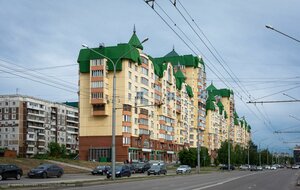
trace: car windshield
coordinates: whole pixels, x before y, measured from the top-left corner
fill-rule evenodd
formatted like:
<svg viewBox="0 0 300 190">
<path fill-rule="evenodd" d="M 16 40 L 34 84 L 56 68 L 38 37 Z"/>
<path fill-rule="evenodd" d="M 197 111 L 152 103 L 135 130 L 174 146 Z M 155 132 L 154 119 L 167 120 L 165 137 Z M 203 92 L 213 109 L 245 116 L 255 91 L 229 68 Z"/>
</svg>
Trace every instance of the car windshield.
<svg viewBox="0 0 300 190">
<path fill-rule="evenodd" d="M 180 165 L 179 168 L 187 168 L 189 166 L 185 165 Z"/>
<path fill-rule="evenodd" d="M 135 166 L 139 167 L 143 167 L 144 165 L 144 163 L 139 163 Z"/>
<path fill-rule="evenodd" d="M 41 166 L 39 166 L 35 169 L 41 169 L 42 170 L 46 168 L 47 167 Z"/>
<path fill-rule="evenodd" d="M 152 164 L 151 169 L 159 169 L 161 167 L 158 165 L 153 165 Z"/>
<path fill-rule="evenodd" d="M 95 168 L 100 169 L 105 169 L 105 166 L 98 166 Z"/>
<path fill-rule="evenodd" d="M 117 171 L 122 170 L 122 166 L 116 166 L 116 170 L 119 170 Z"/>
</svg>

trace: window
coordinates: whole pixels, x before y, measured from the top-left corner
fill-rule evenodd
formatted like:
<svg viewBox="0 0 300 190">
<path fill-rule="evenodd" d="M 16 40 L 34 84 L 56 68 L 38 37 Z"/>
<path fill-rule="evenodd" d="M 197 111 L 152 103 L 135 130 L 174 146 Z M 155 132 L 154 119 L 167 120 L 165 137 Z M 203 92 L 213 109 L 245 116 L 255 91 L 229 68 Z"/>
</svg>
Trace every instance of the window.
<svg viewBox="0 0 300 190">
<path fill-rule="evenodd" d="M 130 80 L 131 78 L 131 73 L 132 75 L 131 71 L 128 71 L 128 76 Z"/>
<path fill-rule="evenodd" d="M 149 81 L 148 80 L 147 78 L 143 77 L 141 77 L 141 83 L 147 86 L 148 86 Z"/>
<path fill-rule="evenodd" d="M 95 59 L 97 60 L 92 60 L 91 66 L 97 66 L 104 65 L 104 59 Z"/>
<path fill-rule="evenodd" d="M 132 97 L 131 93 L 128 93 L 128 100 L 131 100 L 131 95 Z"/>
<path fill-rule="evenodd" d="M 97 92 L 95 93 L 91 93 L 91 98 L 94 99 L 102 99 L 103 97 L 103 92 Z"/>
<path fill-rule="evenodd" d="M 123 137 L 123 144 L 130 144 L 130 137 Z"/>
<path fill-rule="evenodd" d="M 91 83 L 91 88 L 103 88 L 104 86 L 104 82 L 102 81 L 94 81 L 92 82 Z"/>
<path fill-rule="evenodd" d="M 129 61 L 128 66 L 129 64 L 129 68 L 132 68 L 132 62 Z"/>
<path fill-rule="evenodd" d="M 6 113 L 4 116 L 4 120 L 8 120 L 8 115 Z"/>
<path fill-rule="evenodd" d="M 131 127 L 127 126 L 123 126 L 122 131 L 123 132 L 131 133 Z"/>
<path fill-rule="evenodd" d="M 5 108 L 4 111 L 4 113 L 8 113 L 9 109 L 7 108 Z"/>
<path fill-rule="evenodd" d="M 131 116 L 127 115 L 124 115 L 123 117 L 123 121 L 127 122 L 131 122 Z"/>
<path fill-rule="evenodd" d="M 147 76 L 148 76 L 148 69 L 143 67 L 142 68 L 142 73 Z"/>
<path fill-rule="evenodd" d="M 12 114 L 12 119 L 16 120 L 14 119 L 16 119 L 16 114 Z"/>
<path fill-rule="evenodd" d="M 128 82 L 128 89 L 131 90 L 131 82 Z"/>
<path fill-rule="evenodd" d="M 104 71 L 102 70 L 92 70 L 92 77 L 103 77 L 104 75 Z"/>
<path fill-rule="evenodd" d="M 141 88 L 142 95 L 144 96 L 148 96 L 148 91 L 149 93 L 148 89 L 145 88 Z"/>
<path fill-rule="evenodd" d="M 135 82 L 138 82 L 138 76 L 135 76 Z"/>
<path fill-rule="evenodd" d="M 148 59 L 144 57 L 141 57 L 142 61 L 142 63 L 143 63 L 148 65 Z"/>
</svg>

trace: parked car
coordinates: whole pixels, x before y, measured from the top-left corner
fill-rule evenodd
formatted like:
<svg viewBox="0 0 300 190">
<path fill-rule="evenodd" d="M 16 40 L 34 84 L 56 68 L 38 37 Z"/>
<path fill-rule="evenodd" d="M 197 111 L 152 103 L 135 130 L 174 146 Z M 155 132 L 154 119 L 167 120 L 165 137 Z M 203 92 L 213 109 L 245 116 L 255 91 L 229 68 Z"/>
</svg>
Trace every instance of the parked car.
<svg viewBox="0 0 300 190">
<path fill-rule="evenodd" d="M 135 173 L 135 165 L 133 164 L 127 164 L 129 167 L 132 175 L 133 174 Z"/>
<path fill-rule="evenodd" d="M 191 167 L 187 165 L 180 165 L 176 170 L 176 174 L 180 174 L 181 172 L 181 174 L 186 173 L 191 173 Z"/>
<path fill-rule="evenodd" d="M 96 174 L 101 175 L 106 175 L 109 170 L 110 170 L 110 166 L 98 166 L 96 167 L 91 171 L 92 175 L 98 175 Z"/>
<path fill-rule="evenodd" d="M 224 165 L 219 168 L 222 170 L 228 170 L 228 165 Z M 230 165 L 230 170 L 235 170 L 235 167 L 232 165 Z"/>
<path fill-rule="evenodd" d="M 270 169 L 272 170 L 276 170 L 278 168 L 274 165 L 272 165 Z"/>
<path fill-rule="evenodd" d="M 167 173 L 166 165 L 162 164 L 163 165 L 152 165 L 148 170 L 147 172 L 148 176 L 152 174 L 157 175 L 163 174 L 166 175 Z"/>
<path fill-rule="evenodd" d="M 262 168 L 269 170 L 271 169 L 271 166 L 267 165 L 266 165 Z"/>
<path fill-rule="evenodd" d="M 242 165 L 238 168 L 241 170 L 249 170 L 249 165 Z"/>
<path fill-rule="evenodd" d="M 263 171 L 263 167 L 261 166 L 257 166 L 256 169 L 258 171 Z"/>
<path fill-rule="evenodd" d="M 130 167 L 127 165 L 117 165 L 115 168 L 115 176 L 117 177 L 121 177 L 125 176 L 130 177 L 131 175 Z M 112 169 L 110 169 L 107 173 L 107 177 L 108 179 L 112 177 Z"/>
<path fill-rule="evenodd" d="M 293 164 L 292 169 L 299 169 L 300 167 L 300 165 L 294 165 Z"/>
<path fill-rule="evenodd" d="M 255 165 L 251 165 L 250 167 L 250 171 L 257 171 L 257 166 Z"/>
<path fill-rule="evenodd" d="M 42 164 L 36 168 L 32 169 L 28 172 L 28 176 L 29 178 L 38 177 L 46 178 L 51 177 L 56 177 L 60 178 L 64 173 L 64 170 L 60 167 L 54 164 Z"/>
<path fill-rule="evenodd" d="M 135 168 L 135 172 L 138 173 L 143 173 L 149 169 L 150 169 L 151 165 L 150 163 L 140 163 L 136 164 Z"/>
<path fill-rule="evenodd" d="M 21 168 L 13 164 L 1 164 L 0 167 L 0 181 L 4 179 L 10 178 L 14 178 L 18 180 L 20 180 L 22 175 L 23 175 L 23 172 Z"/>
</svg>

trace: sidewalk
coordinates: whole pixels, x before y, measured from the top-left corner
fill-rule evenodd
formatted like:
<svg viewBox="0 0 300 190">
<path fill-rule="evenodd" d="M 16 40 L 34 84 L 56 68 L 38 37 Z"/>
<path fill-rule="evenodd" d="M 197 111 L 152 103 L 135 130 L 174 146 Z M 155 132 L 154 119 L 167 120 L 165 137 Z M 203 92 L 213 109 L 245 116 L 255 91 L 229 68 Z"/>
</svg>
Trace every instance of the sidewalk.
<svg viewBox="0 0 300 190">
<path fill-rule="evenodd" d="M 48 162 L 61 165 L 67 166 L 83 170 L 89 171 L 89 172 L 93 170 L 93 168 L 84 167 L 75 165 L 62 162 L 51 160 L 47 160 Z"/>
</svg>

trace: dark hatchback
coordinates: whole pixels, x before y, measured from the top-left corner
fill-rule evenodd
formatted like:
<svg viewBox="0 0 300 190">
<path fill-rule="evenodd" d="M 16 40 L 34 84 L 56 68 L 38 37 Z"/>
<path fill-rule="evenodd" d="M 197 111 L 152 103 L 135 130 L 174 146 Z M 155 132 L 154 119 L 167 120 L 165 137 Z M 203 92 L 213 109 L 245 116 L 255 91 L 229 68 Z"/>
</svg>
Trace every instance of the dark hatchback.
<svg viewBox="0 0 300 190">
<path fill-rule="evenodd" d="M 46 178 L 49 177 L 56 177 L 60 178 L 63 175 L 64 171 L 62 168 L 54 164 L 42 164 L 36 168 L 32 169 L 28 172 L 28 176 L 29 178 L 38 177 Z"/>
<path fill-rule="evenodd" d="M 125 176 L 130 177 L 131 175 L 130 167 L 127 165 L 117 165 L 115 169 L 115 176 L 117 177 L 121 177 Z M 107 178 L 111 178 L 112 176 L 112 170 L 110 169 L 107 173 Z"/>
<path fill-rule="evenodd" d="M 110 166 L 97 166 L 96 168 L 91 171 L 91 173 L 94 175 L 98 175 L 96 174 L 101 175 L 106 175 L 109 170 L 110 170 Z"/>
<path fill-rule="evenodd" d="M 14 179 L 20 180 L 22 175 L 23 175 L 23 172 L 21 168 L 13 164 L 0 164 L 0 182 L 3 179 L 12 178 L 16 178 Z"/>
<path fill-rule="evenodd" d="M 228 170 L 228 165 L 224 165 L 219 168 L 222 170 Z M 230 170 L 235 170 L 235 167 L 232 165 L 230 165 Z"/>
<path fill-rule="evenodd" d="M 165 175 L 167 174 L 167 170 L 165 165 L 152 165 L 150 169 L 147 171 L 147 175 L 152 175 L 150 174 L 157 175 L 163 174 Z"/>
<path fill-rule="evenodd" d="M 151 165 L 150 163 L 137 163 L 135 166 L 135 172 L 138 173 L 143 173 L 149 169 L 150 169 Z"/>
</svg>

